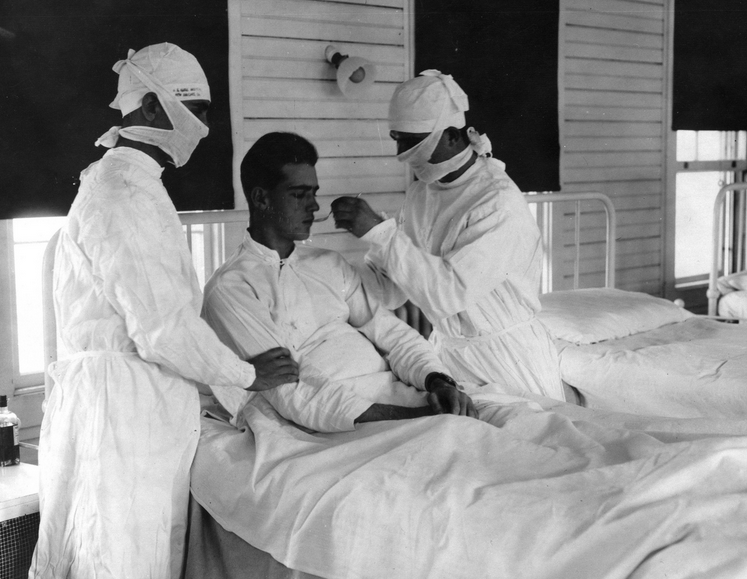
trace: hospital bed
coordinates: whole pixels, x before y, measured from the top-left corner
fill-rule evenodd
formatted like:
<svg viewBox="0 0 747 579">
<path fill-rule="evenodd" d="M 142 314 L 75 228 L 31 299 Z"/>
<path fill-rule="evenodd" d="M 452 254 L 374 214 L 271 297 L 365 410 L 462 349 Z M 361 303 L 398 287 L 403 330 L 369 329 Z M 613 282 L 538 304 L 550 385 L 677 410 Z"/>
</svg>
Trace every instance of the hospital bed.
<svg viewBox="0 0 747 579">
<path fill-rule="evenodd" d="M 645 294 L 615 290 L 615 211 L 609 199 L 599 194 L 554 194 L 526 196 L 530 203 L 575 203 L 574 234 L 573 290 L 542 295 L 543 319 L 559 348 L 563 378 L 581 392 L 589 408 L 627 412 L 682 417 L 712 416 L 742 419 L 747 409 L 742 393 L 747 377 L 747 358 L 742 352 L 747 334 L 743 328 L 694 316 L 671 302 Z M 359 532 L 340 512 L 347 504 L 382 504 L 373 514 L 362 506 L 356 524 L 381 526 L 416 555 L 419 543 L 396 526 L 406 526 L 413 516 L 432 521 L 438 516 L 426 505 L 415 516 L 410 509 L 401 519 L 391 516 L 399 507 L 389 501 L 396 491 L 385 487 L 374 489 L 378 475 L 385 482 L 393 470 L 380 455 L 366 457 L 366 461 L 341 474 L 340 463 L 351 459 L 340 449 L 340 461 L 328 462 L 326 438 L 299 441 L 295 432 L 290 435 L 289 459 L 307 453 L 312 470 L 295 475 L 319 493 L 302 501 L 306 510 L 283 506 L 283 496 L 274 495 L 267 489 L 283 480 L 258 462 L 259 446 L 278 443 L 281 437 L 262 440 L 270 431 L 291 429 L 268 408 L 252 417 L 268 427 L 239 431 L 209 417 L 203 418 L 203 435 L 193 471 L 192 517 L 187 577 L 262 577 L 282 579 L 310 579 L 316 577 L 356 577 L 351 564 L 365 549 L 376 555 L 380 539 L 359 542 L 347 540 Z M 606 213 L 605 288 L 579 289 L 581 242 L 581 203 L 600 202 Z M 439 472 L 437 458 L 431 457 L 427 466 L 436 473 L 422 485 L 430 497 L 449 494 L 454 489 L 469 494 L 462 477 L 450 478 L 459 472 L 457 457 L 448 458 L 449 467 Z M 430 332 L 430 324 L 410 303 L 397 313 L 423 334 Z M 577 558 L 571 565 L 574 573 L 554 576 L 628 576 L 619 567 L 584 575 L 585 562 Z M 456 536 L 442 535 L 445 551 L 469 557 L 491 546 L 476 536 L 474 550 L 449 548 Z M 514 533 L 530 532 L 533 510 L 528 507 L 511 522 Z M 270 525 L 258 529 L 245 521 L 265 518 L 282 523 L 283 532 Z M 211 477 L 213 472 L 232 472 L 232 480 L 216 489 Z M 388 572 L 386 576 L 440 576 L 435 572 L 422 575 L 415 565 L 405 574 Z M 518 485 L 548 484 L 535 471 Z M 314 482 L 320 464 L 329 469 L 327 483 Z M 222 505 L 220 500 L 238 485 L 245 490 Z M 489 487 L 485 478 L 474 491 L 477 498 Z M 513 561 L 531 557 L 524 544 Z M 593 558 L 595 540 L 589 536 L 586 554 Z M 356 491 L 356 484 L 346 479 L 356 476 L 366 491 Z M 521 490 L 512 498 L 521 504 L 528 497 Z M 507 460 L 496 452 L 486 450 L 497 463 Z M 266 539 L 274 532 L 285 533 L 283 540 Z M 324 550 L 324 557 L 309 557 L 308 551 Z M 465 466 L 465 471 L 475 467 L 473 455 Z M 370 466 L 382 463 L 386 476 Z M 387 549 L 397 553 L 400 544 L 387 544 Z M 401 464 L 410 464 L 414 455 L 408 453 Z M 383 576 L 377 569 L 362 576 Z M 384 449 L 388 453 L 396 444 L 392 442 Z M 541 572 L 530 573 L 524 576 L 541 577 Z M 705 352 L 714 359 L 709 367 Z M 453 435 L 463 441 L 464 431 Z M 355 569 L 367 567 L 356 560 Z M 455 535 L 465 530 L 456 524 Z M 292 446 L 303 443 L 303 452 Z M 284 472 L 288 464 L 276 464 Z M 432 552 L 417 557 L 436 557 Z M 511 565 L 510 553 L 503 564 Z M 368 566 L 378 564 L 375 556 Z M 364 443 L 354 438 L 349 444 Z M 646 508 L 636 507 L 643 516 Z"/>
<path fill-rule="evenodd" d="M 708 313 L 712 316 L 718 315 L 727 318 L 747 320 L 747 272 L 745 268 L 746 257 L 745 252 L 745 208 L 747 183 L 732 183 L 721 188 L 714 202 L 712 221 L 712 249 L 707 296 L 709 305 Z"/>
<path fill-rule="evenodd" d="M 542 309 L 539 315 L 558 348 L 562 379 L 581 393 L 585 405 L 589 408 L 638 414 L 684 418 L 707 416 L 715 418 L 741 418 L 747 414 L 747 327 L 694 315 L 672 302 L 643 293 L 614 289 L 615 278 L 609 270 L 614 267 L 614 250 L 608 247 L 606 287 L 549 292 L 540 296 Z M 616 239 L 614 209 L 607 202 L 607 239 Z M 563 201 L 563 195 L 546 195 L 548 201 Z"/>
<path fill-rule="evenodd" d="M 656 440 L 645 436 L 621 452 L 620 463 L 599 465 L 594 452 L 605 445 L 580 443 L 559 469 L 551 457 L 566 456 L 557 452 L 558 437 L 577 438 L 572 406 L 558 404 L 567 421 L 542 412 L 540 402 L 510 401 L 505 406 L 517 415 L 519 426 L 500 429 L 451 417 L 368 425 L 349 435 L 320 435 L 303 431 L 279 417 L 269 406 L 258 405 L 246 419 L 247 428 L 239 430 L 223 421 L 218 411 L 203 418 L 201 439 L 193 469 L 187 577 L 234 577 L 274 579 L 381 577 L 473 577 L 486 576 L 646 578 L 652 566 L 678 564 L 685 553 L 664 547 L 694 535 L 688 529 L 709 527 L 710 510 L 682 508 L 679 491 L 657 460 L 642 456 L 632 469 L 622 464 Z M 717 447 L 702 453 L 695 444 L 656 456 L 672 464 L 683 461 L 684 472 L 693 471 L 692 481 L 728 465 L 734 449 Z M 687 556 L 701 564 L 713 555 L 714 545 L 688 542 Z M 679 431 L 674 423 L 649 425 L 649 430 L 683 441 L 698 435 Z M 728 512 L 741 512 L 741 503 L 726 488 Z M 46 323 L 48 356 L 54 341 L 54 317 Z M 725 421 L 725 432 L 733 433 L 743 427 Z M 651 469 L 649 481 L 637 480 L 641 470 Z M 722 472 L 718 484 L 738 484 Z M 673 488 L 669 497 L 648 488 Z M 602 413 L 598 422 L 610 425 L 610 419 Z M 614 284 L 614 266 L 606 282 Z M 719 538 L 718 545 L 731 544 L 728 538 Z M 606 237 L 614 241 L 614 226 Z M 614 251 L 606 260 L 614 265 Z M 732 525 L 719 521 L 731 533 Z M 599 487 L 599 476 L 608 482 Z M 724 459 L 713 461 L 723 451 Z"/>
</svg>

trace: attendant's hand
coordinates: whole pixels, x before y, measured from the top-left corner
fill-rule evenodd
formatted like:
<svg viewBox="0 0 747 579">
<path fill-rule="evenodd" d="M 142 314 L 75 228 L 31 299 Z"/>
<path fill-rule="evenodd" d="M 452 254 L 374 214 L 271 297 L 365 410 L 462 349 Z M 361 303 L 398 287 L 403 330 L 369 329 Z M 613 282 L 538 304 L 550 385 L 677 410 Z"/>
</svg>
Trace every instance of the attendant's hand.
<svg viewBox="0 0 747 579">
<path fill-rule="evenodd" d="M 431 407 L 436 414 L 442 414 L 447 413 L 475 418 L 478 418 L 478 414 L 470 397 L 466 394 L 458 389 L 453 385 L 439 378 L 432 379 L 429 390 L 428 401 Z"/>
<path fill-rule="evenodd" d="M 271 389 L 287 383 L 297 382 L 298 378 L 298 365 L 290 356 L 290 351 L 282 347 L 275 347 L 247 361 L 254 366 L 256 376 L 255 380 L 249 390 L 255 391 L 259 391 Z"/>
<path fill-rule="evenodd" d="M 366 234 L 373 227 L 385 220 L 373 210 L 364 199 L 356 197 L 339 197 L 332 202 L 331 207 L 335 222 L 335 227 L 347 230 L 359 238 Z"/>
</svg>

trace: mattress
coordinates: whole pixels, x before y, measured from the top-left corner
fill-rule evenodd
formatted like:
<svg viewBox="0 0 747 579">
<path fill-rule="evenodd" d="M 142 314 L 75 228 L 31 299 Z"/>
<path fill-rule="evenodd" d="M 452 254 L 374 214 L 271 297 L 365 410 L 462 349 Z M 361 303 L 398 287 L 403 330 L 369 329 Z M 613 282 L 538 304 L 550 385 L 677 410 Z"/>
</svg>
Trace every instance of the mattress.
<svg viewBox="0 0 747 579">
<path fill-rule="evenodd" d="M 727 317 L 747 319 L 747 272 L 740 272 L 720 277 L 717 281 L 717 288 L 721 295 L 718 302 L 718 312 L 720 316 Z"/>
<path fill-rule="evenodd" d="M 747 439 L 693 435 L 693 429 L 714 428 L 745 434 L 745 421 L 697 421 L 691 424 L 626 416 L 621 420 L 641 423 L 652 434 L 615 429 L 616 416 L 594 416 L 594 411 L 556 402 L 552 413 L 534 402 L 501 400 L 492 407 L 501 417 L 494 425 L 467 417 L 439 416 L 364 424 L 350 433 L 320 434 L 303 431 L 283 419 L 259 397 L 244 412 L 248 428 L 241 430 L 204 418 L 199 446 L 192 469 L 192 495 L 221 527 L 291 568 L 329 579 L 467 579 L 503 577 L 522 579 L 638 579 L 702 577 L 730 579 L 747 574 Z"/>
<path fill-rule="evenodd" d="M 589 408 L 649 415 L 680 417 L 744 418 L 747 414 L 747 326 L 694 317 L 686 320 L 624 337 L 591 344 L 575 344 L 556 338 L 563 379 L 582 393 Z"/>
<path fill-rule="evenodd" d="M 733 291 L 720 297 L 718 304 L 718 311 L 719 315 L 725 317 L 747 319 L 747 291 L 741 290 L 739 291 Z"/>
</svg>

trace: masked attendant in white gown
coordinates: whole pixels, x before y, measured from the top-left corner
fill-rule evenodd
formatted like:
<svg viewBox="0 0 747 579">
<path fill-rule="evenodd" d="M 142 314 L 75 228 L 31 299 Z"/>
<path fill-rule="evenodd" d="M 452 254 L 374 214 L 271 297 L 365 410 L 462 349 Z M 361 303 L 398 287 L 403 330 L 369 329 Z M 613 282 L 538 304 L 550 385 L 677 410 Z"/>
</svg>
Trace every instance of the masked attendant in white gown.
<svg viewBox="0 0 747 579">
<path fill-rule="evenodd" d="M 372 275 L 364 275 L 364 283 L 390 308 L 399 307 L 408 299 L 422 310 L 435 328 L 430 340 L 456 380 L 485 385 L 504 393 L 519 395 L 529 392 L 560 400 L 565 400 L 555 347 L 536 315 L 540 307 L 538 296 L 542 257 L 541 235 L 522 194 L 506 173 L 504 164 L 490 157 L 490 142 L 471 128 L 467 129 L 464 111 L 468 110 L 468 97 L 451 77 L 435 71 L 429 71 L 399 86 L 391 99 L 389 117 L 392 138 L 397 141 L 398 159 L 409 164 L 418 179 L 409 188 L 397 219 L 382 219 L 360 198 L 342 197 L 332 203 L 336 224 L 370 243 L 366 260 Z"/>
<path fill-rule="evenodd" d="M 198 383 L 209 383 L 240 396 L 246 388 L 259 389 L 275 384 L 255 380 L 255 368 L 223 345 L 199 315 L 202 297 L 176 210 L 160 180 L 166 161 L 180 168 L 208 130 L 205 123 L 210 96 L 207 80 L 195 57 L 176 46 L 166 43 L 147 47 L 114 65 L 119 75 L 119 92 L 111 107 L 122 110 L 124 127 L 114 127 L 97 142 L 112 149 L 82 173 L 80 189 L 59 238 L 55 259 L 54 292 L 61 358 L 49 369 L 55 381 L 43 420 L 40 442 L 40 530 L 29 576 L 33 578 L 179 578 L 183 564 L 189 488 L 189 472 L 200 433 Z M 291 376 L 295 364 L 286 357 Z"/>
</svg>

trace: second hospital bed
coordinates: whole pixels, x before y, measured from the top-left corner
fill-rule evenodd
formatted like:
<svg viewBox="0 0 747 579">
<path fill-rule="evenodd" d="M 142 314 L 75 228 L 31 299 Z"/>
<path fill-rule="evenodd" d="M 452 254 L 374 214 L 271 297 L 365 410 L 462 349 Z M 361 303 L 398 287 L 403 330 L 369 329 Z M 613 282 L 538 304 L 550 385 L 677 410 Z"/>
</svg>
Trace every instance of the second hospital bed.
<svg viewBox="0 0 747 579">
<path fill-rule="evenodd" d="M 611 289 L 581 289 L 567 292 L 557 292 L 541 296 L 543 309 L 539 316 L 553 338 L 559 354 L 562 379 L 581 393 L 586 407 L 639 414 L 678 417 L 742 418 L 747 415 L 747 327 L 693 315 L 668 301 L 647 295 Z"/>
<path fill-rule="evenodd" d="M 747 326 L 722 322 L 693 314 L 669 301 L 643 293 L 614 289 L 614 247 L 607 247 L 607 287 L 550 292 L 540 296 L 542 308 L 539 317 L 554 340 L 559 354 L 562 379 L 581 393 L 585 405 L 590 408 L 647 415 L 687 418 L 691 417 L 742 418 L 747 414 Z M 605 204 L 610 217 L 607 222 L 607 239 L 616 239 L 614 209 Z M 548 201 L 561 196 L 546 195 Z"/>
<path fill-rule="evenodd" d="M 526 195 L 529 204 L 576 204 L 575 213 L 570 213 L 575 229 L 572 283 L 578 289 L 580 276 L 581 218 L 580 203 L 601 203 L 606 215 L 605 287 L 553 291 L 540 295 L 542 309 L 539 315 L 558 349 L 562 379 L 581 394 L 583 402 L 588 408 L 648 415 L 687 418 L 693 417 L 740 418 L 747 416 L 747 325 L 724 323 L 706 316 L 696 316 L 670 301 L 644 293 L 615 289 L 615 260 L 616 216 L 612 203 L 606 196 L 595 193 Z M 410 305 L 403 316 L 426 336 L 431 328 L 416 308 Z M 545 234 L 546 262 L 553 263 L 553 249 Z M 724 189 L 747 188 L 746 184 L 738 184 Z M 734 297 L 747 296 L 747 292 L 734 292 Z"/>
</svg>

